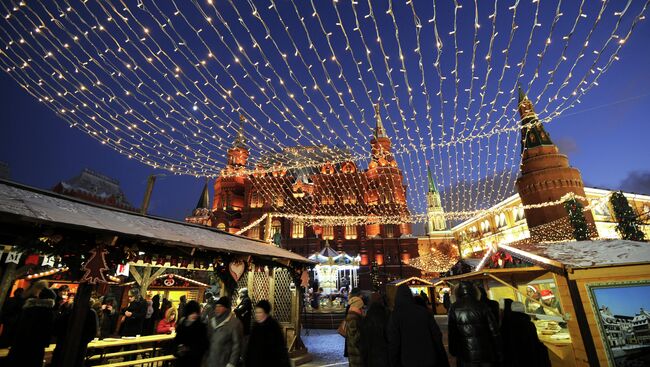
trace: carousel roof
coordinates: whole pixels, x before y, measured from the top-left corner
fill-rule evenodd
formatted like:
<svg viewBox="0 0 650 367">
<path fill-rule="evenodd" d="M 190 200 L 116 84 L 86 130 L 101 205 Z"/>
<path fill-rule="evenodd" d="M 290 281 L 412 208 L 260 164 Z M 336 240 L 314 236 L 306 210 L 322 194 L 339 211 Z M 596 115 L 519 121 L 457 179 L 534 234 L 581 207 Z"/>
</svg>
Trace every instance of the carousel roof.
<svg viewBox="0 0 650 367">
<path fill-rule="evenodd" d="M 150 216 L 90 203 L 7 181 L 0 180 L 0 222 L 6 225 L 32 223 L 106 232 L 116 235 L 137 237 L 171 245 L 189 247 L 212 251 L 255 255 L 307 263 L 311 261 L 297 254 L 260 241 L 219 231 L 213 228 L 200 226 L 172 220 Z"/>
<path fill-rule="evenodd" d="M 320 251 L 313 254 L 309 256 L 309 259 L 317 262 L 321 264 L 330 265 L 353 265 L 355 262 L 357 266 L 360 260 L 359 256 L 354 257 L 344 252 L 345 251 L 338 252 L 332 249 L 326 241 L 325 247 Z"/>
</svg>

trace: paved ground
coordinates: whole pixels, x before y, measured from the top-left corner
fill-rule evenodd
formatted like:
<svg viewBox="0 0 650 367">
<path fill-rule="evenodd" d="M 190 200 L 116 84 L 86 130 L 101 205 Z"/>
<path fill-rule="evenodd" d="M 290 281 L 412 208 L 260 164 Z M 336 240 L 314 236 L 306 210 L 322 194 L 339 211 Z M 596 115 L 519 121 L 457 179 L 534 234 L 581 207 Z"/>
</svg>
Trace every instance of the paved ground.
<svg viewBox="0 0 650 367">
<path fill-rule="evenodd" d="M 303 330 L 303 334 L 302 338 L 309 351 L 313 358 L 312 361 L 301 366 L 308 367 L 342 367 L 348 365 L 347 360 L 343 355 L 343 347 L 344 339 L 334 330 L 310 329 L 312 330 Z M 436 319 L 443 333 L 443 342 L 447 351 L 448 349 L 447 316 L 436 316 Z M 450 365 L 455 367 L 455 360 L 450 357 Z"/>
<path fill-rule="evenodd" d="M 348 366 L 347 359 L 343 355 L 344 339 L 334 330 L 311 329 L 303 331 L 302 339 L 313 358 L 312 362 L 302 365 L 306 367 L 343 366 Z M 304 335 L 308 333 L 310 335 Z"/>
</svg>

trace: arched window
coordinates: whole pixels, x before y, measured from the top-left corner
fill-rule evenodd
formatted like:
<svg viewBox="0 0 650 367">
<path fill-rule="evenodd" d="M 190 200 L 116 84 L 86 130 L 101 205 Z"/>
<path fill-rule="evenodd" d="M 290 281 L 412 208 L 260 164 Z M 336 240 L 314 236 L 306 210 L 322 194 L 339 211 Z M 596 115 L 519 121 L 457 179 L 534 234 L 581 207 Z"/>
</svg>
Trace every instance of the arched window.
<svg viewBox="0 0 650 367">
<path fill-rule="evenodd" d="M 356 239 L 357 237 L 357 229 L 356 225 L 346 225 L 345 228 L 345 239 Z"/>
<path fill-rule="evenodd" d="M 334 238 L 334 227 L 332 226 L 324 226 L 323 229 L 322 239 L 325 240 L 333 240 Z"/>
<path fill-rule="evenodd" d="M 277 233 L 281 233 L 281 224 L 280 220 L 276 219 L 272 221 L 271 235 L 271 239 Z"/>
<path fill-rule="evenodd" d="M 248 234 L 247 236 L 252 239 L 260 239 L 260 229 L 259 225 L 253 227 L 248 230 Z"/>
<path fill-rule="evenodd" d="M 297 221 L 293 221 L 292 226 L 292 232 L 291 237 L 294 238 L 304 238 L 304 223 L 301 221 L 295 220 Z"/>
<path fill-rule="evenodd" d="M 525 218 L 525 214 L 524 209 L 523 207 L 516 207 L 518 208 L 514 209 L 514 214 L 515 222 L 519 221 Z"/>
</svg>

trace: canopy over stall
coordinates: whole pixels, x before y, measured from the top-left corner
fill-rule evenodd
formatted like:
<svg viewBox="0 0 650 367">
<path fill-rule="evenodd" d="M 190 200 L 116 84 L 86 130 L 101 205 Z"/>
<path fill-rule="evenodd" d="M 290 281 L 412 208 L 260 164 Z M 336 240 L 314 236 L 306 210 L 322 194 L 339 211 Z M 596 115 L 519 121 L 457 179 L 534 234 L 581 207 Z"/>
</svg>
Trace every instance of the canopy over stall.
<svg viewBox="0 0 650 367">
<path fill-rule="evenodd" d="M 252 292 L 276 304 L 274 310 L 285 313 L 281 319 L 285 321 L 288 340 L 292 349 L 302 349 L 299 334 L 298 302 L 301 298 L 290 284 L 299 285 L 307 269 L 313 262 L 292 252 L 258 241 L 222 232 L 217 230 L 176 221 L 148 216 L 89 203 L 6 181 L 0 181 L 0 243 L 13 246 L 4 261 L 0 297 L 4 296 L 16 277 L 21 257 L 42 253 L 57 258 L 80 283 L 69 331 L 68 344 L 64 346 L 65 364 L 70 364 L 77 354 L 85 352 L 85 346 L 79 344 L 82 323 L 89 308 L 88 303 L 94 285 L 105 284 L 120 264 L 131 264 L 131 274 L 139 282 L 152 281 L 169 268 L 179 267 L 196 270 L 213 270 L 222 282 L 225 290 L 231 292 L 238 287 L 238 280 L 256 279 Z M 137 267 L 144 267 L 143 273 L 132 270 Z M 281 294 L 269 290 L 282 289 Z M 152 274 L 154 266 L 159 269 Z"/>
</svg>

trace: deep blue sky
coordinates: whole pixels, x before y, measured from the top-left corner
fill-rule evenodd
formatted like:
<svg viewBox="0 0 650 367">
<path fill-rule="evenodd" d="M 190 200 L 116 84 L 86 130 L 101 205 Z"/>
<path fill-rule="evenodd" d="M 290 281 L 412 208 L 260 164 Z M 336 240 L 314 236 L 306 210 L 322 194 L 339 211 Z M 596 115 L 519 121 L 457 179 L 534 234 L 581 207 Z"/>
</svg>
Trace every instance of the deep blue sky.
<svg viewBox="0 0 650 367">
<path fill-rule="evenodd" d="M 635 316 L 639 311 L 643 307 L 646 311 L 650 309 L 650 285 L 641 285 L 639 286 L 603 288 L 599 288 L 594 290 L 597 301 L 599 307 L 606 306 L 611 310 L 612 314 L 630 316 Z"/>
<path fill-rule="evenodd" d="M 195 204 L 203 183 L 202 179 L 157 171 L 134 160 L 130 160 L 75 129 L 71 129 L 62 119 L 19 87 L 7 74 L 1 73 L 0 88 L 3 97 L 0 112 L 0 160 L 9 164 L 12 180 L 43 188 L 52 188 L 57 182 L 74 176 L 83 168 L 89 168 L 120 180 L 128 199 L 136 206 L 140 205 L 147 177 L 151 173 L 166 173 L 156 184 L 150 209 L 150 213 L 168 217 L 181 218 L 188 214 Z M 547 125 L 551 137 L 570 158 L 571 164 L 579 168 L 587 185 L 640 192 L 650 192 L 650 150 L 648 146 L 648 109 L 650 105 L 650 48 L 646 46 L 650 35 L 650 25 L 647 20 L 640 23 L 620 54 L 620 58 L 599 81 L 600 85 L 581 98 L 582 103 Z M 468 164 L 482 165 L 475 159 L 468 159 L 455 166 L 441 158 L 435 174 L 442 187 L 459 182 L 454 176 L 457 169 L 466 174 Z M 341 49 L 341 34 L 334 25 L 333 10 L 324 9 L 322 20 L 334 34 L 334 47 L 351 81 L 357 76 L 352 64 Z M 404 163 L 414 166 L 404 170 L 409 185 L 424 182 L 424 159 L 431 159 L 431 153 L 426 151 L 414 155 L 417 159 L 404 155 Z M 438 18 L 447 57 L 451 54 L 452 40 L 447 32 L 451 18 L 448 12 Z M 408 52 L 406 62 L 411 84 L 417 86 L 417 57 Z M 389 43 L 390 18 L 384 14 L 381 3 L 377 11 L 383 37 Z M 363 136 L 355 135 L 332 142 L 359 141 L 361 146 L 368 146 L 369 128 L 361 123 Z M 386 122 L 387 129 L 396 145 L 405 144 L 406 140 L 399 127 Z M 398 17 L 402 36 L 411 26 L 408 13 L 400 13 Z M 471 50 L 471 32 L 465 32 L 458 38 L 465 51 Z M 504 42 L 510 19 L 504 16 L 500 18 L 501 36 L 497 41 Z M 483 31 L 489 26 L 487 7 L 479 10 Z M 425 72 L 430 90 L 437 84 L 431 67 Z M 442 88 L 447 98 L 453 98 L 453 78 Z M 525 36 L 512 48 L 513 60 L 525 45 Z M 364 118 L 372 119 L 370 101 L 358 101 L 365 109 Z M 272 27 L 279 27 L 271 11 L 261 6 Z M 502 90 L 510 90 L 516 79 L 507 74 Z M 423 30 L 423 44 L 432 44 L 431 29 Z M 500 68 L 495 66 L 488 89 L 493 90 Z M 432 95 L 433 119 L 439 116 L 437 97 Z M 415 107 L 422 116 L 424 98 L 416 96 Z M 548 26 L 552 17 L 546 12 L 539 17 L 543 26 Z M 443 59 L 443 70 L 449 75 L 453 59 Z M 473 21 L 465 6 L 458 21 Z M 538 81 L 531 90 L 534 97 L 545 86 Z M 320 51 L 327 55 L 325 40 L 315 40 Z M 395 60 L 396 46 L 388 44 L 387 53 Z M 405 50 L 413 48 L 413 40 L 407 37 L 403 42 Z M 393 120 L 400 120 L 395 108 L 387 107 Z M 432 62 L 434 53 L 430 52 L 423 56 L 428 66 Z M 485 54 L 486 39 L 482 39 L 478 57 Z M 470 179 L 488 176 L 484 169 L 482 173 L 469 174 Z M 469 60 L 466 53 L 459 62 L 468 69 Z M 209 156 L 222 158 L 224 151 L 211 151 Z M 517 150 L 515 137 L 507 145 L 508 149 Z M 348 11 L 342 15 L 347 27 L 350 23 L 350 15 Z M 555 50 L 547 56 L 551 62 L 560 54 Z M 530 19 L 522 19 L 517 21 L 523 30 Z M 380 79 L 387 84 L 385 74 L 376 66 Z M 281 47 L 288 46 L 287 38 L 278 37 Z M 484 70 L 479 62 L 477 75 L 482 79 Z M 372 78 L 364 72 L 365 82 L 372 86 Z M 221 4 L 226 18 L 233 12 Z M 536 39 L 532 47 L 543 45 L 544 39 Z M 360 85 L 354 84 L 355 97 L 360 95 Z M 281 12 L 294 11 L 282 3 Z M 336 67 L 327 63 L 329 71 L 335 75 Z M 298 78 L 306 85 L 310 85 L 302 73 Z M 152 26 L 152 36 L 159 36 L 160 32 Z M 392 71 L 397 83 L 403 83 L 398 80 L 399 72 Z M 528 5 L 523 5 L 520 15 L 526 13 Z M 314 27 L 318 24 L 308 19 L 308 26 Z M 360 40 L 355 40 L 352 47 L 360 47 Z M 295 19 L 290 27 L 300 29 Z M 373 49 L 372 57 L 377 57 L 380 51 Z M 226 142 L 233 137 L 220 135 Z M 403 109 L 407 98 L 401 95 Z M 248 24 L 255 25 L 255 20 L 247 19 Z M 273 61 L 278 65 L 282 59 L 277 57 Z M 236 121 L 237 114 L 230 113 L 230 117 Z M 262 27 L 251 26 L 256 33 Z M 383 90 L 387 95 L 390 91 L 386 85 Z M 310 8 L 300 9 L 307 15 Z M 558 36 L 552 45 L 560 44 Z M 367 38 L 374 30 L 367 29 Z M 366 13 L 361 4 L 360 14 Z M 248 130 L 249 135 L 259 133 Z M 446 120 L 451 116 L 447 109 Z M 392 69 L 400 67 L 396 62 Z M 491 167 L 503 165 L 491 163 Z M 584 32 L 588 27 L 579 27 Z M 409 8 L 398 8 L 403 12 Z"/>
</svg>

